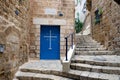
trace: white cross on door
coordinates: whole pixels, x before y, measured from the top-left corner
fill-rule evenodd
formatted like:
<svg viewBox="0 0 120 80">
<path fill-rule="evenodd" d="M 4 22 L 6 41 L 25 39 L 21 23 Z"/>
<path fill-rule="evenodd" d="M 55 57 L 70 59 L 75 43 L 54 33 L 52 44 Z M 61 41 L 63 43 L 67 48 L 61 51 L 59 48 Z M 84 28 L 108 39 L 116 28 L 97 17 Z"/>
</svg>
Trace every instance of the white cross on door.
<svg viewBox="0 0 120 80">
<path fill-rule="evenodd" d="M 57 38 L 57 36 L 52 36 L 52 33 L 50 29 L 50 35 L 48 36 L 44 36 L 44 38 L 49 38 L 49 50 L 53 49 L 52 48 L 51 46 L 52 42 L 52 38 Z"/>
</svg>

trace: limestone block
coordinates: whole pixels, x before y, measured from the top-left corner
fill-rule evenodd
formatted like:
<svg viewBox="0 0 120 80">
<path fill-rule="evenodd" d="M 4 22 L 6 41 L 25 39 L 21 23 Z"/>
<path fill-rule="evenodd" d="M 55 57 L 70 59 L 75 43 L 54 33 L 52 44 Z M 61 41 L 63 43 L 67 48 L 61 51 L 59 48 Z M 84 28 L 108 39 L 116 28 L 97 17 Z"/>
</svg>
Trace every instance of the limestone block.
<svg viewBox="0 0 120 80">
<path fill-rule="evenodd" d="M 37 49 L 40 50 L 40 46 L 37 46 Z"/>
<path fill-rule="evenodd" d="M 35 40 L 40 41 L 40 36 L 35 38 L 37 39 Z"/>
<path fill-rule="evenodd" d="M 40 41 L 35 41 L 35 45 L 40 46 Z"/>
<path fill-rule="evenodd" d="M 37 48 L 34 46 L 30 46 L 30 50 L 31 48 L 32 50 Z"/>
<path fill-rule="evenodd" d="M 32 58 L 35 58 L 36 56 L 36 54 L 34 53 L 30 53 L 30 57 Z"/>
<path fill-rule="evenodd" d="M 63 65 L 63 70 L 64 72 L 68 72 L 70 69 L 70 62 L 64 62 L 62 63 Z"/>
</svg>

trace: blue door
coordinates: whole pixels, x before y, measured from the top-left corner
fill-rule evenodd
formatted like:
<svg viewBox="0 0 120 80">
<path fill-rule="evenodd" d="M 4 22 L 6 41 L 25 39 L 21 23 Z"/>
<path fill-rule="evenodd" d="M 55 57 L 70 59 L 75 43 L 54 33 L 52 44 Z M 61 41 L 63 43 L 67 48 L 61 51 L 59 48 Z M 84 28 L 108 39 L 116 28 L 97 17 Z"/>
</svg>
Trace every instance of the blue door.
<svg viewBox="0 0 120 80">
<path fill-rule="evenodd" d="M 42 27 L 41 25 L 41 29 L 40 44 L 40 59 L 47 60 L 56 60 L 60 59 L 60 27 L 58 26 L 53 26 L 43 25 Z"/>
</svg>

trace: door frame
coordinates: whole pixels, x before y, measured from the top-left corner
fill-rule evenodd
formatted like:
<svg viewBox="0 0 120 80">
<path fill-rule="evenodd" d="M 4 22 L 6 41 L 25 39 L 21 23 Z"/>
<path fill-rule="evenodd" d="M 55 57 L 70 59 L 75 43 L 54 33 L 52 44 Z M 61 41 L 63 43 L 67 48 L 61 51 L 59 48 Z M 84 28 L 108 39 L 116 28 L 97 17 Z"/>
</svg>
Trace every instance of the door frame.
<svg viewBox="0 0 120 80">
<path fill-rule="evenodd" d="M 33 23 L 35 26 L 35 28 L 34 28 L 36 32 L 35 31 L 35 36 L 37 36 L 37 38 L 35 42 L 36 47 L 35 45 L 36 50 L 35 48 L 36 55 L 36 59 L 39 60 L 40 60 L 40 30 L 41 32 L 40 28 L 41 30 L 41 25 L 59 25 L 60 27 L 60 47 L 61 45 L 61 41 L 63 41 L 61 37 L 63 37 L 61 34 L 61 30 L 63 25 L 64 27 L 67 23 L 65 19 L 58 19 L 44 18 L 39 18 L 35 17 L 37 18 L 33 18 Z M 60 48 L 60 59 L 61 57 L 61 46 Z M 33 46 L 33 48 L 34 48 L 34 47 Z"/>
</svg>

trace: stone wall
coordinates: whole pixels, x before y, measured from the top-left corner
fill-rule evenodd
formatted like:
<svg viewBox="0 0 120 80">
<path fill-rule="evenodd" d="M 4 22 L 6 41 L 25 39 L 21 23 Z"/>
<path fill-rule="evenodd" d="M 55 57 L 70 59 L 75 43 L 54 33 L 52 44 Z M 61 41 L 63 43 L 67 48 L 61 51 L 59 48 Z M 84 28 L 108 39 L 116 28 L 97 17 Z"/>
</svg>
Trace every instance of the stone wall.
<svg viewBox="0 0 120 80">
<path fill-rule="evenodd" d="M 31 23 L 30 38 L 30 57 L 33 58 L 38 58 L 39 60 L 40 50 L 40 26 L 43 25 L 60 25 L 60 42 L 61 40 L 60 44 L 61 48 L 60 46 L 60 51 L 61 55 L 65 53 L 65 41 L 64 37 L 74 31 L 74 15 L 75 17 L 74 13 L 75 9 L 73 8 L 75 7 L 74 0 L 31 0 L 31 10 L 30 8 L 32 16 L 31 20 L 32 24 Z M 61 13 L 64 15 L 62 16 L 58 15 Z"/>
<path fill-rule="evenodd" d="M 5 45 L 5 49 L 4 53 L 0 53 L 0 80 L 12 80 L 12 79 L 14 75 L 14 74 L 20 65 L 21 65 L 28 60 L 28 50 L 29 44 L 28 46 L 29 40 L 29 36 L 28 31 L 29 33 L 28 21 L 29 23 L 28 18 L 29 9 L 28 7 L 29 3 L 28 0 L 0 0 L 0 44 L 4 44 Z"/>
<path fill-rule="evenodd" d="M 111 50 L 120 50 L 120 5 L 113 0 L 92 0 L 92 7 L 91 11 L 92 17 L 92 34 L 93 38 L 102 44 L 107 48 Z M 102 12 L 103 12 L 102 15 L 100 22 L 101 23 L 95 24 L 95 11 L 98 9 L 96 8 L 101 8 Z"/>
<path fill-rule="evenodd" d="M 89 11 L 85 12 L 87 13 L 86 16 L 86 18 L 84 22 L 83 28 L 81 32 L 83 35 L 90 35 L 91 33 L 91 16 Z"/>
</svg>

